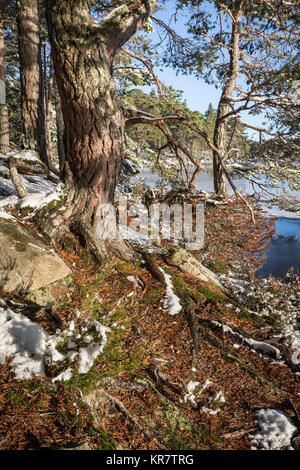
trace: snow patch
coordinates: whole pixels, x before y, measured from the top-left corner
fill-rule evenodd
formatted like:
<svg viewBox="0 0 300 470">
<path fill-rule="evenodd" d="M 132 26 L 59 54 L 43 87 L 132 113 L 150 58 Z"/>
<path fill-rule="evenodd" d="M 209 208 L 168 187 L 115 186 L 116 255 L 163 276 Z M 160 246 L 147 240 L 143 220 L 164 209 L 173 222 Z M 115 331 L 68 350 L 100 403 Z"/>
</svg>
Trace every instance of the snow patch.
<svg viewBox="0 0 300 470">
<path fill-rule="evenodd" d="M 131 282 L 137 287 L 141 289 L 145 286 L 143 285 L 142 281 L 138 278 L 134 276 L 130 275 L 128 277 L 127 275 L 127 280 L 129 280 Z"/>
<path fill-rule="evenodd" d="M 165 272 L 162 268 L 159 268 L 162 273 L 163 274 L 166 286 L 166 293 L 161 302 L 162 303 L 165 310 L 167 310 L 170 315 L 175 315 L 179 313 L 182 309 L 182 307 L 180 304 L 180 300 L 178 296 L 174 293 L 174 290 L 171 278 L 171 276 L 166 273 Z"/>
<path fill-rule="evenodd" d="M 195 381 L 190 381 L 186 386 L 187 392 L 184 396 L 184 402 L 190 401 L 192 404 L 196 405 L 195 394 L 194 396 L 194 391 L 199 384 L 199 382 Z"/>
<path fill-rule="evenodd" d="M 38 193 L 30 194 L 22 199 L 19 206 L 21 210 L 22 209 L 29 207 L 33 209 L 38 210 L 45 206 L 54 201 L 59 201 L 63 194 L 63 187 L 62 183 L 59 183 L 54 190 L 49 193 L 43 192 Z"/>
<path fill-rule="evenodd" d="M 262 409 L 256 412 L 257 419 L 257 423 L 259 430 L 257 433 L 251 436 L 252 443 L 265 450 L 293 450 L 291 443 L 292 434 L 296 431 L 296 428 L 288 417 L 281 411 L 270 409 Z"/>
<path fill-rule="evenodd" d="M 80 330 L 80 335 L 76 329 L 75 321 L 71 321 L 67 329 L 63 331 L 57 330 L 55 334 L 49 335 L 37 324 L 22 315 L 16 313 L 9 309 L 0 309 L 0 364 L 4 364 L 8 358 L 11 358 L 10 365 L 14 373 L 17 380 L 28 379 L 35 376 L 45 376 L 44 363 L 51 364 L 60 362 L 61 363 L 66 360 L 73 361 L 78 358 L 78 364 L 74 364 L 74 367 L 78 366 L 79 374 L 87 373 L 92 366 L 96 358 L 102 353 L 107 341 L 107 333 L 111 331 L 109 328 L 102 325 L 97 320 L 87 322 L 85 327 Z M 53 379 L 53 382 L 61 380 L 69 380 L 72 376 L 72 368 L 70 367 Z M 57 350 L 57 345 L 67 337 L 70 337 L 67 346 L 68 350 L 66 354 L 63 354 Z M 82 331 L 88 331 L 93 329 L 101 338 L 100 343 L 95 341 L 91 343 L 94 338 L 90 335 L 82 335 Z M 81 340 L 85 343 L 85 338 L 88 338 L 89 346 L 79 348 L 74 340 Z"/>
<path fill-rule="evenodd" d="M 96 358 L 102 353 L 107 342 L 107 333 L 111 331 L 111 329 L 99 323 L 98 321 L 94 320 L 89 323 L 89 329 L 93 328 L 101 335 L 102 339 L 101 343 L 93 343 L 85 348 L 80 348 L 79 353 L 79 365 L 78 370 L 80 374 L 87 373 L 92 366 Z"/>
<path fill-rule="evenodd" d="M 12 220 L 16 220 L 12 215 L 3 210 L 0 210 L 0 219 L 3 218 L 1 219 Z"/>
<path fill-rule="evenodd" d="M 45 375 L 43 360 L 47 346 L 48 335 L 37 323 L 33 323 L 28 319 L 8 309 L 6 310 L 0 309 L 0 363 L 3 365 L 8 357 L 12 358 L 10 364 L 15 374 L 16 378 L 20 380 L 29 378 L 33 376 L 41 376 Z"/>
</svg>

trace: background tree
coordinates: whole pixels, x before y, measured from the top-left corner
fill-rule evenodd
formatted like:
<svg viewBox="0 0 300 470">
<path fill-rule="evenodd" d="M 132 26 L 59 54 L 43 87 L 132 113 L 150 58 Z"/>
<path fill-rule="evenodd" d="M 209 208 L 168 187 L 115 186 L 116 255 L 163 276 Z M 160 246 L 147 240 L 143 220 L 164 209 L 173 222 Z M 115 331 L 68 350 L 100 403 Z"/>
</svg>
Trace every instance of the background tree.
<svg viewBox="0 0 300 470">
<path fill-rule="evenodd" d="M 10 149 L 9 126 L 8 108 L 6 102 L 0 104 L 0 152 L 7 153 Z M 2 83 L 2 92 L 6 87 L 6 69 L 5 50 L 4 27 L 4 11 L 6 2 L 3 0 L 0 3 L 0 79 Z"/>
<path fill-rule="evenodd" d="M 153 90 L 148 94 L 139 89 L 133 89 L 126 93 L 126 104 L 127 108 L 135 113 L 139 111 L 154 117 L 175 116 L 184 116 L 201 129 L 203 126 L 204 118 L 201 112 L 189 110 L 185 100 L 183 100 L 181 92 L 165 86 L 163 96 L 161 96 Z M 178 161 L 179 166 L 187 172 L 187 168 L 190 164 L 188 157 L 179 149 L 170 148 L 166 137 L 160 129 L 152 126 L 151 124 L 139 123 L 127 128 L 127 134 L 137 142 L 139 154 L 148 156 L 155 166 L 165 170 L 168 165 L 164 165 L 164 159 L 166 155 L 170 156 L 173 155 Z M 189 129 L 183 127 L 179 121 L 168 122 L 168 129 L 175 139 L 181 142 L 195 157 L 200 159 L 202 147 L 202 140 Z M 190 177 L 186 174 L 187 179 Z M 147 152 L 149 148 L 151 152 Z"/>
<path fill-rule="evenodd" d="M 48 146 L 47 139 L 45 113 L 45 103 L 41 49 L 40 22 L 38 0 L 17 0 L 17 19 L 19 46 L 20 72 L 21 84 L 22 110 L 23 134 L 23 145 L 25 149 L 36 150 L 39 154 L 41 159 L 44 163 L 49 164 Z"/>
<path fill-rule="evenodd" d="M 260 128 L 252 125 L 244 119 L 244 112 L 265 115 L 270 120 L 272 115 L 291 113 L 292 109 L 296 115 L 294 103 L 289 97 L 289 92 L 278 86 L 278 78 L 283 66 L 294 69 L 297 61 L 297 50 L 296 45 L 299 39 L 296 17 L 297 2 L 280 2 L 232 0 L 223 2 L 218 0 L 210 1 L 179 0 L 177 4 L 179 9 L 185 9 L 190 15 L 188 31 L 194 42 L 194 53 L 188 48 L 187 53 L 182 47 L 182 53 L 170 54 L 166 53 L 164 60 L 185 73 L 194 73 L 205 78 L 208 83 L 215 83 L 222 91 L 219 103 L 212 144 L 214 148 L 214 183 L 216 193 L 226 195 L 227 189 L 224 166 L 232 151 L 232 145 L 235 135 L 240 132 L 241 126 L 275 138 L 279 142 L 289 145 L 292 153 L 296 150 L 295 142 L 288 142 L 281 130 L 273 131 L 265 127 Z M 183 41 L 180 46 L 186 46 Z M 286 174 L 288 178 L 288 166 Z"/>
<path fill-rule="evenodd" d="M 16 17 L 16 3 L 14 1 L 5 4 L 4 17 L 3 15 L 4 25 L 5 55 L 6 87 L 6 102 L 8 109 L 9 119 L 10 141 L 11 147 L 19 146 L 22 139 L 22 134 L 23 130 L 22 125 L 21 106 L 20 68 Z"/>
</svg>

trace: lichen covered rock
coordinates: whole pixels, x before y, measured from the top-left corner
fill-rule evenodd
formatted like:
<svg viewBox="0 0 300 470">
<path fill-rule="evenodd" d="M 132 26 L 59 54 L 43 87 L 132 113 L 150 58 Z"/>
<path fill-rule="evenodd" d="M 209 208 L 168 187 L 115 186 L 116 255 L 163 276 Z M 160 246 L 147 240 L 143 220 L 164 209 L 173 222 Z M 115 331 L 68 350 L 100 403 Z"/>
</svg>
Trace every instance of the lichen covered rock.
<svg viewBox="0 0 300 470">
<path fill-rule="evenodd" d="M 35 239 L 33 236 L 20 228 L 12 222 L 0 219 L 0 289 L 5 292 L 14 294 L 42 305 L 52 305 L 58 303 L 65 297 L 73 282 L 71 271 L 53 250 Z"/>
<path fill-rule="evenodd" d="M 168 264 L 178 267 L 183 272 L 194 276 L 198 278 L 199 280 L 212 283 L 224 291 L 224 288 L 214 273 L 204 266 L 192 255 L 184 249 L 180 247 L 176 247 L 169 250 L 165 257 Z"/>
</svg>

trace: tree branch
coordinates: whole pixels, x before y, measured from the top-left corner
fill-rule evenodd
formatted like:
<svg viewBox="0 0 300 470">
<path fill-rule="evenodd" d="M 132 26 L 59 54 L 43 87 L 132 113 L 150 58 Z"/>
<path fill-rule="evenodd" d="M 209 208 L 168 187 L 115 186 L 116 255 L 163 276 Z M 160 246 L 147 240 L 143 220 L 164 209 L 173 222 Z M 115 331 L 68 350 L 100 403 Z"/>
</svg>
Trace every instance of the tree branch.
<svg viewBox="0 0 300 470">
<path fill-rule="evenodd" d="M 121 51 L 133 58 L 141 62 L 147 69 L 150 74 L 153 78 L 156 84 L 158 91 L 159 95 L 162 96 L 163 94 L 163 89 L 164 85 L 160 81 L 156 75 L 153 70 L 152 64 L 146 60 L 127 50 L 123 48 L 122 47 Z"/>
<path fill-rule="evenodd" d="M 172 121 L 180 121 L 187 127 L 202 137 L 210 148 L 214 151 L 217 157 L 229 183 L 237 198 L 241 199 L 250 211 L 252 222 L 255 223 L 255 218 L 253 209 L 247 200 L 242 195 L 233 182 L 221 155 L 219 151 L 210 140 L 206 132 L 200 130 L 193 124 L 182 117 L 178 116 L 168 116 L 164 118 L 158 118 L 142 116 L 138 117 L 133 117 L 128 119 L 125 124 L 126 128 L 138 123 L 143 124 L 149 124 L 158 127 L 163 133 L 171 145 L 176 147 L 183 151 L 196 167 L 194 174 L 190 183 L 191 186 L 195 185 L 197 176 L 202 168 L 202 166 L 200 162 L 194 158 L 192 154 L 170 133 L 164 125 L 165 122 Z"/>
<path fill-rule="evenodd" d="M 165 136 L 169 145 L 173 149 L 180 149 L 189 159 L 196 167 L 195 171 L 189 184 L 190 186 L 194 186 L 196 182 L 197 177 L 202 168 L 200 161 L 193 157 L 192 153 L 180 142 L 175 138 L 173 134 L 163 125 L 168 122 L 173 122 L 184 121 L 184 117 L 177 116 L 173 116 L 167 116 L 162 118 L 158 118 L 145 116 L 136 116 L 128 119 L 125 123 L 126 128 L 136 124 L 147 124 L 152 125 L 160 129 Z M 176 156 L 176 150 L 175 153 Z"/>
<path fill-rule="evenodd" d="M 142 27 L 144 23 L 148 20 L 156 5 L 157 0 L 133 0 L 131 3 L 119 6 L 113 10 L 98 24 L 94 24 L 93 27 L 96 32 L 104 37 L 112 60 L 116 53 L 136 32 L 136 31 Z"/>
</svg>

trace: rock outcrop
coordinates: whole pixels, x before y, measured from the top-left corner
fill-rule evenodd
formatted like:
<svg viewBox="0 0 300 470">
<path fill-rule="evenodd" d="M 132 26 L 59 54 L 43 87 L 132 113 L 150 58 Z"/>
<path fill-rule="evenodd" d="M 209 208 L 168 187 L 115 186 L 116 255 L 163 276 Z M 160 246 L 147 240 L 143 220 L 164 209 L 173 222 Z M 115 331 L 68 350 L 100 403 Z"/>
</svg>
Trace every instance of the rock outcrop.
<svg viewBox="0 0 300 470">
<path fill-rule="evenodd" d="M 73 280 L 71 271 L 53 250 L 35 239 L 33 236 L 10 221 L 0 219 L 0 288 L 3 292 L 17 295 L 25 299 L 39 304 L 44 306 L 57 304 L 64 298 L 71 287 Z"/>
<path fill-rule="evenodd" d="M 165 258 L 168 263 L 169 264 L 179 268 L 183 272 L 194 276 L 203 281 L 212 283 L 224 291 L 226 291 L 219 281 L 215 274 L 210 270 L 204 266 L 191 254 L 184 249 L 180 247 L 176 247 L 169 250 L 169 251 L 165 256 Z"/>
</svg>

